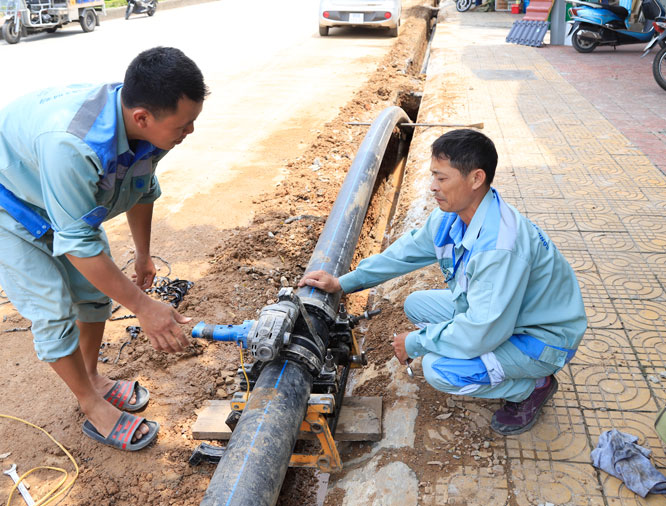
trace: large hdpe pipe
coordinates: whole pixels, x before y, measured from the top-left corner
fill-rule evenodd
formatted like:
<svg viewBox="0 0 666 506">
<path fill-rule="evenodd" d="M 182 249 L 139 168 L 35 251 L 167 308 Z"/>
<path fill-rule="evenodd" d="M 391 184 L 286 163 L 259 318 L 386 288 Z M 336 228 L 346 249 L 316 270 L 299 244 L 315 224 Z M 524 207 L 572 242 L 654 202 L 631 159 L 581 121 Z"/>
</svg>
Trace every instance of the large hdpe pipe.
<svg viewBox="0 0 666 506">
<path fill-rule="evenodd" d="M 399 123 L 412 123 L 405 111 L 399 107 L 393 106 L 385 109 L 372 124 L 359 149 L 330 213 L 305 272 L 316 270 L 324 270 L 337 277 L 348 272 L 367 211 L 383 156 L 395 126 Z M 317 300 L 335 316 L 342 293 L 330 294 L 311 287 L 302 287 L 296 292 L 307 305 L 308 299 Z"/>
<path fill-rule="evenodd" d="M 312 374 L 304 367 L 292 360 L 277 358 L 263 368 L 222 458 L 218 464 L 202 502 L 201 506 L 275 506 L 307 408 L 313 380 Z M 337 277 L 348 271 L 370 200 L 383 155 L 396 124 L 411 121 L 400 107 L 389 107 L 373 122 L 361 145 L 335 202 L 306 271 L 323 269 Z M 303 287 L 297 292 L 306 304 L 309 299 L 329 314 L 336 315 L 341 294 L 327 294 L 319 290 Z M 319 319 L 321 315 L 310 313 L 312 319 Z"/>
</svg>

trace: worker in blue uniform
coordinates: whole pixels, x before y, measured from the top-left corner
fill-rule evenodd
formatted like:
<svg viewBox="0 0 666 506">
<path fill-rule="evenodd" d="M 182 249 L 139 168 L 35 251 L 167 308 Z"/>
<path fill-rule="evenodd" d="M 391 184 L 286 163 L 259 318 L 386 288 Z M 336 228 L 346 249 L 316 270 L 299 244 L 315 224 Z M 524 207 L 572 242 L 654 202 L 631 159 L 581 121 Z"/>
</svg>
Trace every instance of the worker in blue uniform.
<svg viewBox="0 0 666 506">
<path fill-rule="evenodd" d="M 150 392 L 135 381 L 113 381 L 97 372 L 98 353 L 113 299 L 135 313 L 144 332 L 156 350 L 179 353 L 189 343 L 180 325 L 190 321 L 171 306 L 151 298 L 143 291 L 151 286 L 157 272 L 149 254 L 153 203 L 161 194 L 155 171 L 157 163 L 166 153 L 191 133 L 208 91 L 199 67 L 177 48 L 159 47 L 141 52 L 129 65 L 123 83 L 52 88 L 29 94 L 0 110 L 0 284 L 18 311 L 30 321 L 37 358 L 48 363 L 72 390 L 87 418 L 82 431 L 100 442 L 125 450 L 139 450 L 155 439 L 160 425 L 128 413 L 145 408 Z M 135 244 L 134 279 L 130 280 L 113 262 L 102 222 L 124 212 Z"/>
<path fill-rule="evenodd" d="M 423 226 L 402 236 L 381 253 L 362 260 L 355 270 L 337 278 L 324 271 L 313 271 L 305 274 L 298 286 L 309 285 L 326 291 L 350 293 L 375 286 L 387 280 L 437 262 L 445 277 L 446 289 L 411 292 L 404 304 L 406 315 L 419 329 L 396 335 L 393 345 L 395 356 L 403 365 L 410 358 L 421 357 L 425 379 L 436 389 L 453 394 L 505 399 L 503 407 L 494 413 L 490 426 L 497 432 L 506 435 L 522 433 L 533 426 L 543 405 L 558 389 L 554 374 L 572 359 L 586 329 L 587 322 L 580 290 L 573 270 L 545 232 L 504 201 L 491 185 L 497 164 L 497 152 L 491 140 L 476 130 L 462 129 L 448 132 L 432 143 L 431 182 L 430 190 L 438 206 L 428 217 Z"/>
</svg>

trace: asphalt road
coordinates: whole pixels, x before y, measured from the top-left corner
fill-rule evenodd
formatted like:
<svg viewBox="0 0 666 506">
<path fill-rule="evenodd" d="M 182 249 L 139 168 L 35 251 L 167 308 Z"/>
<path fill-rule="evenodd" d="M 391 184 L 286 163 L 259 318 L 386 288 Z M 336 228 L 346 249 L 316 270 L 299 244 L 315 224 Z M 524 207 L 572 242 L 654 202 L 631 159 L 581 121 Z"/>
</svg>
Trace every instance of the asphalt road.
<svg viewBox="0 0 666 506">
<path fill-rule="evenodd" d="M 120 82 L 131 59 L 140 51 L 158 45 L 178 46 L 199 65 L 212 92 L 195 127 L 196 131 L 162 161 L 158 169 L 163 195 L 156 205 L 156 220 L 168 223 L 171 232 L 181 232 L 193 224 L 226 227 L 247 224 L 253 215 L 252 199 L 273 187 L 283 176 L 284 160 L 296 158 L 362 84 L 395 40 L 380 31 L 342 32 L 323 38 L 318 35 L 317 2 L 312 0 L 258 1 L 222 0 L 173 9 L 159 9 L 154 16 L 136 15 L 127 20 L 102 18 L 101 25 L 92 33 L 83 33 L 78 23 L 73 23 L 53 34 L 42 33 L 25 38 L 13 46 L 0 41 L 0 56 L 4 78 L 0 80 L 0 107 L 26 92 L 45 87 L 80 82 Z M 127 239 L 124 219 L 105 226 L 111 237 L 116 233 Z"/>
</svg>

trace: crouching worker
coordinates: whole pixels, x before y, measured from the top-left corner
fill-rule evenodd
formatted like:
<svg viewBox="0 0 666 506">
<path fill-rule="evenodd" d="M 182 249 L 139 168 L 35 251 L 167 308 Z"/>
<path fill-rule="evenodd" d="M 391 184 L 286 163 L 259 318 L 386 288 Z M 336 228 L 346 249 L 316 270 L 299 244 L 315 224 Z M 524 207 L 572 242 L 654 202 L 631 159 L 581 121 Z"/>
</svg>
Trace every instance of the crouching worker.
<svg viewBox="0 0 666 506">
<path fill-rule="evenodd" d="M 422 366 L 427 382 L 439 391 L 482 398 L 505 399 L 503 407 L 494 413 L 491 423 L 493 430 L 504 435 L 520 434 L 534 425 L 543 406 L 559 388 L 554 374 L 572 359 L 586 328 L 586 318 L 580 290 L 572 268 L 545 233 L 504 201 L 491 185 L 497 164 L 497 152 L 491 140 L 479 132 L 465 129 L 448 132 L 433 142 L 431 163 L 432 181 L 430 189 L 439 207 L 430 214 L 423 227 L 405 234 L 381 253 L 362 260 L 356 270 L 337 278 L 323 271 L 306 273 L 298 286 L 309 285 L 331 293 L 340 290 L 348 293 L 372 287 L 392 278 L 438 262 L 448 285 L 446 289 L 419 291 L 410 294 L 404 304 L 406 315 L 420 329 L 394 337 L 394 354 L 403 365 L 410 358 L 422 357 Z"/>
<path fill-rule="evenodd" d="M 106 321 L 111 313 L 111 298 L 134 312 L 155 349 L 171 353 L 182 351 L 189 342 L 179 325 L 190 321 L 169 305 L 153 300 L 143 290 L 151 287 L 156 271 L 149 252 L 153 203 L 161 193 L 155 173 L 156 163 L 191 132 L 208 92 L 198 66 L 177 48 L 158 47 L 142 52 L 130 63 L 123 83 L 72 86 L 32 93 L 0 110 L 0 284 L 18 311 L 31 321 L 37 358 L 48 363 L 73 392 L 87 418 L 83 426 L 84 433 L 100 442 L 124 450 L 140 450 L 156 438 L 159 424 L 128 413 L 144 408 L 149 399 L 149 391 L 134 381 L 113 381 L 97 373 L 97 361 Z M 101 223 L 125 212 L 135 246 L 135 281 L 130 280 L 112 261 L 108 241 Z"/>
</svg>

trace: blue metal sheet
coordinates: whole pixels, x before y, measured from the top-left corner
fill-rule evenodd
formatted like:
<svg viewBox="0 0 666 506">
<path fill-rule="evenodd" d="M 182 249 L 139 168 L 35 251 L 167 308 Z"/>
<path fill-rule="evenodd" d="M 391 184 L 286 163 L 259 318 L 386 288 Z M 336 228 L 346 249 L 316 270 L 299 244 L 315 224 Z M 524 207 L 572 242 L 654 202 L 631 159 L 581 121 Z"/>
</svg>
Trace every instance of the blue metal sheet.
<svg viewBox="0 0 666 506">
<path fill-rule="evenodd" d="M 506 42 L 535 47 L 542 47 L 544 39 L 549 27 L 549 21 L 520 20 L 515 22 L 506 38 Z"/>
</svg>

